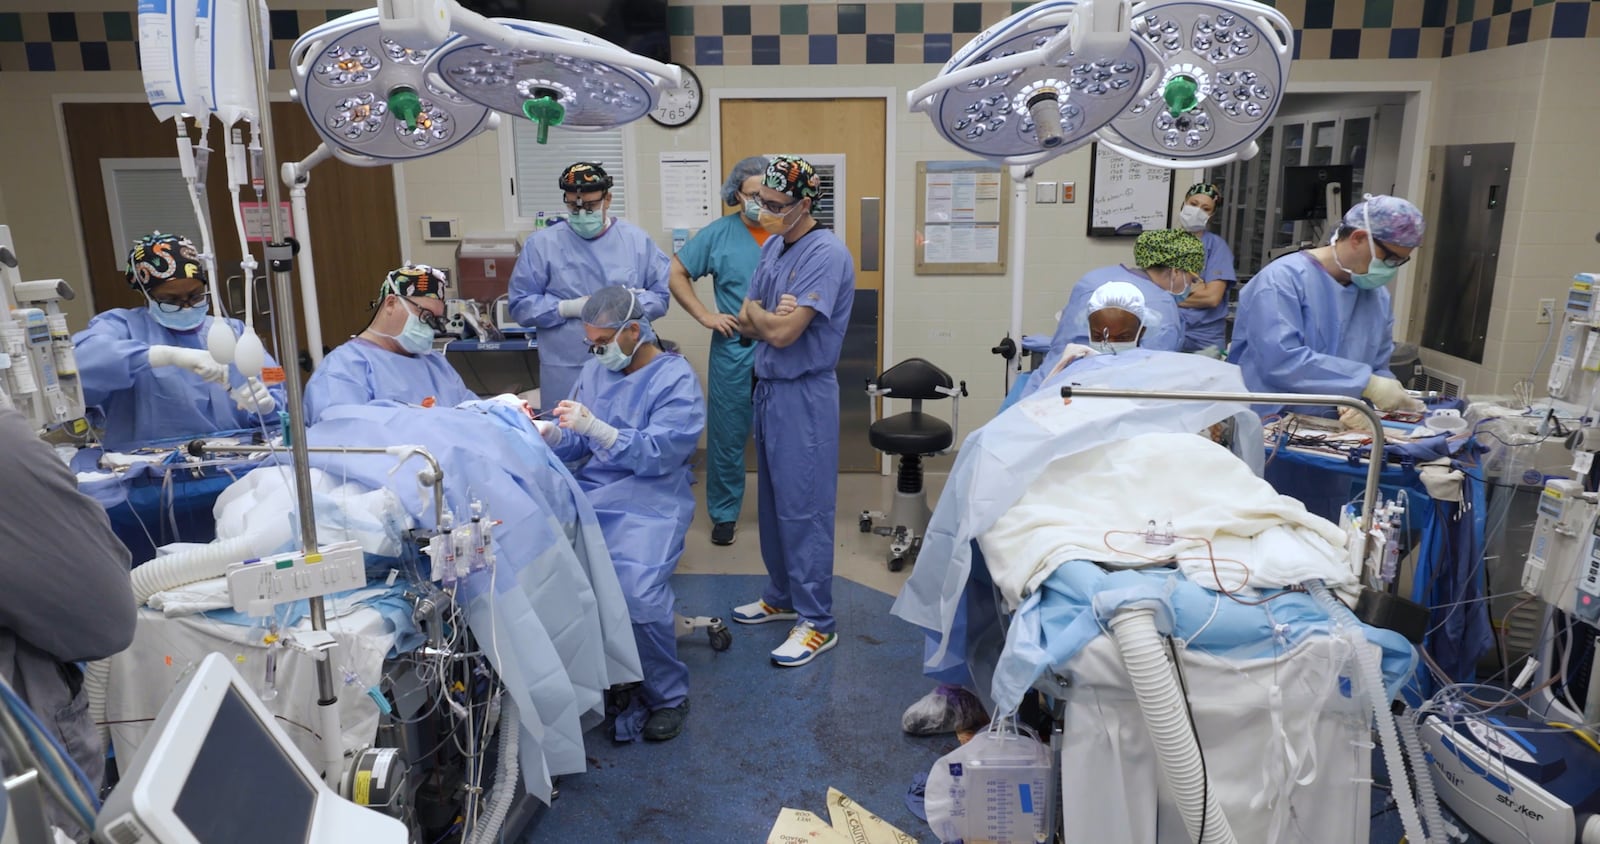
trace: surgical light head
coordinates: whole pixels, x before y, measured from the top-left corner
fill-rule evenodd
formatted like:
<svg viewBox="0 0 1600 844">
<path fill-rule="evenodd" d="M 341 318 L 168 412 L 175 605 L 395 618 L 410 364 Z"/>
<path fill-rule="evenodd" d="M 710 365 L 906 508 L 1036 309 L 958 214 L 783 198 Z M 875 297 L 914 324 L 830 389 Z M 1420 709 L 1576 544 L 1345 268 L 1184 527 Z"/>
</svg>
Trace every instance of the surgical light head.
<svg viewBox="0 0 1600 844">
<path fill-rule="evenodd" d="M 1237 159 L 1250 159 L 1258 152 L 1253 140 L 1267 127 L 1281 103 L 1287 84 L 1292 53 L 1292 26 L 1280 11 L 1250 0 L 1177 0 L 1134 5 L 1131 29 L 1135 39 L 1152 55 L 1151 75 L 1157 84 L 1100 133 L 1100 140 L 1127 157 L 1157 166 L 1176 167 L 1216 166 Z"/>
<path fill-rule="evenodd" d="M 354 12 L 308 31 L 295 42 L 291 55 L 297 95 L 320 135 L 334 148 L 381 164 L 436 153 L 455 146 L 492 125 L 488 110 L 455 92 L 426 65 L 437 52 L 406 48 L 383 34 L 377 9 Z"/>
<path fill-rule="evenodd" d="M 1280 12 L 1252 0 L 1185 0 L 1132 3 L 1124 0 L 1045 0 L 1012 15 L 979 35 L 954 55 L 935 79 L 909 94 L 910 109 L 928 113 L 945 139 L 974 155 L 1014 165 L 1035 165 L 1098 138 L 1122 154 L 1159 167 L 1208 166 L 1255 155 L 1253 140 L 1265 128 L 1279 106 L 1289 73 L 1291 26 Z"/>
</svg>

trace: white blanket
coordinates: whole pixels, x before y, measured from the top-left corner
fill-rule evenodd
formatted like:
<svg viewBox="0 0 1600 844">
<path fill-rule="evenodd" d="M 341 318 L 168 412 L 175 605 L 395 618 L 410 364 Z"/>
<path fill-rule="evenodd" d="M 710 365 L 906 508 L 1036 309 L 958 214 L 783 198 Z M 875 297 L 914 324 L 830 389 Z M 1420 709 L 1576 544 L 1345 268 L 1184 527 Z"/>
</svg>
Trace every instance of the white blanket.
<svg viewBox="0 0 1600 844">
<path fill-rule="evenodd" d="M 1333 587 L 1356 580 L 1345 549 L 1346 535 L 1335 525 L 1306 511 L 1299 501 L 1279 494 L 1229 451 L 1198 435 L 1159 432 L 1114 442 L 1052 462 L 1025 493 L 979 540 L 990 572 L 1009 605 L 1017 605 L 1065 561 L 1081 559 L 1123 568 L 1175 560 L 1190 580 L 1208 588 L 1236 590 L 1242 587 L 1280 587 L 1319 577 Z M 1171 544 L 1148 544 L 1142 535 L 1151 520 L 1163 534 L 1171 522 Z"/>
</svg>

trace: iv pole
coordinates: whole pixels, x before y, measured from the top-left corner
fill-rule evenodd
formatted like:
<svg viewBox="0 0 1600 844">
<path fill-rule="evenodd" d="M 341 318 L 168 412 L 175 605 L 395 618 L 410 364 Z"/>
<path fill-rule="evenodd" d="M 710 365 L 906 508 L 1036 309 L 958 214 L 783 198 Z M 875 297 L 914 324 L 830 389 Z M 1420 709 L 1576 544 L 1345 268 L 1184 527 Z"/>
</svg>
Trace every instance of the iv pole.
<svg viewBox="0 0 1600 844">
<path fill-rule="evenodd" d="M 261 20 L 262 8 L 254 3 L 246 3 L 257 100 L 260 112 L 256 130 L 260 133 L 265 161 L 264 173 L 268 207 L 274 212 L 267 214 L 271 240 L 263 247 L 269 273 L 273 275 L 275 296 L 279 303 L 293 303 L 290 271 L 293 260 L 293 248 L 284 240 L 281 222 L 276 211 L 280 202 L 279 176 L 268 87 L 268 68 L 262 42 L 265 22 Z M 318 545 L 303 414 L 303 394 L 298 372 L 299 348 L 294 307 L 283 307 L 284 318 L 277 321 L 278 345 L 287 366 L 286 389 L 289 419 L 284 432 L 290 441 L 303 554 L 316 554 Z M 325 657 L 316 661 L 319 725 L 325 779 L 337 792 L 343 769 L 342 735 L 337 707 L 338 700 L 330 660 Z M 312 628 L 318 632 L 327 630 L 324 598 L 312 597 L 309 602 Z"/>
</svg>

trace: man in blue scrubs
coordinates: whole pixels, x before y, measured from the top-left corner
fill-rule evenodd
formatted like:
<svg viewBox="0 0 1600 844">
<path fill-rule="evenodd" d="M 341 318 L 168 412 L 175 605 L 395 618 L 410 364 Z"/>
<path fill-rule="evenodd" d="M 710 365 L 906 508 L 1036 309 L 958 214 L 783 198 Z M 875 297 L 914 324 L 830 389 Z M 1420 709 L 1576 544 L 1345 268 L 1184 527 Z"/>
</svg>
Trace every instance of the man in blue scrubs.
<svg viewBox="0 0 1600 844">
<path fill-rule="evenodd" d="M 258 379 L 245 379 L 234 367 L 216 362 L 207 349 L 206 340 L 211 324 L 205 273 L 194 245 L 186 238 L 158 233 L 141 239 L 130 250 L 126 275 L 129 286 L 143 294 L 147 307 L 109 310 L 96 315 L 73 339 L 81 384 L 96 427 L 103 428 L 102 443 L 113 450 L 158 440 L 258 427 L 266 416 L 282 406 L 285 399 L 282 385 L 267 387 Z M 247 328 L 237 319 L 225 319 L 237 337 Z M 278 366 L 268 354 L 265 364 L 269 369 Z"/>
<path fill-rule="evenodd" d="M 375 313 L 368 327 L 326 356 L 307 384 L 304 396 L 306 425 L 316 424 L 331 407 L 387 400 L 419 405 L 431 398 L 436 405 L 450 407 L 475 398 L 456 371 L 432 345 L 437 330 L 443 326 L 446 279 L 442 271 L 427 265 L 408 265 L 390 272 L 381 285 Z"/>
<path fill-rule="evenodd" d="M 734 609 L 733 620 L 746 624 L 798 620 L 785 642 L 771 653 L 774 664 L 787 667 L 802 666 L 838 642 L 832 610 L 833 549 L 839 458 L 839 394 L 835 372 L 852 309 L 855 275 L 852 256 L 838 236 L 819 225 L 810 212 L 821 193 L 821 181 L 811 164 L 795 156 L 778 156 L 769 164 L 759 191 L 761 226 L 773 236 L 766 243 L 740 315 L 740 333 L 759 341 L 755 349 L 754 433 L 758 456 L 760 546 L 770 581 L 759 600 Z"/>
<path fill-rule="evenodd" d="M 679 305 L 712 333 L 708 370 L 709 414 L 707 436 L 706 498 L 713 545 L 732 545 L 745 490 L 745 444 L 750 438 L 753 342 L 739 334 L 738 316 L 768 234 L 759 224 L 759 189 L 768 163 L 765 157 L 753 156 L 736 163 L 721 190 L 724 203 L 740 209 L 708 225 L 687 242 L 672 260 L 670 288 Z M 706 309 L 693 289 L 693 280 L 707 275 L 713 278 L 716 310 Z"/>
<path fill-rule="evenodd" d="M 1366 398 L 1381 411 L 1421 411 L 1422 403 L 1410 396 L 1388 368 L 1394 345 L 1390 294 L 1386 287 L 1422 241 L 1426 224 L 1420 211 L 1404 198 L 1371 194 L 1348 211 L 1327 245 L 1280 257 L 1254 276 L 1241 292 L 1229 360 L 1240 366 L 1250 391 L 1341 395 Z M 1264 416 L 1286 410 L 1307 415 L 1332 415 L 1331 408 L 1311 406 L 1255 406 Z"/>
<path fill-rule="evenodd" d="M 669 291 L 669 259 L 644 230 L 624 220 L 608 216 L 613 180 L 599 164 L 581 162 L 568 166 L 557 179 L 570 217 L 532 234 L 525 242 L 509 281 L 509 303 L 512 315 L 521 325 L 537 327 L 541 405 L 547 409 L 570 396 L 579 371 L 589 356 L 580 316 L 585 298 L 606 286 L 619 285 L 642 290 L 640 300 L 648 319 L 658 319 L 667 312 Z"/>
<path fill-rule="evenodd" d="M 685 536 L 695 510 L 690 463 L 706 421 L 705 402 L 693 367 L 680 355 L 663 350 L 645 316 L 638 292 L 619 286 L 601 289 L 586 301 L 581 318 L 588 343 L 596 350 L 581 371 L 571 397 L 553 409 L 559 425 L 536 420 L 536 425 L 559 458 L 574 467 L 574 475 L 595 509 L 628 606 L 644 676 L 643 701 L 651 711 L 642 731 L 646 740 L 663 741 L 679 736 L 688 712 L 688 667 L 677 657 L 673 591 L 669 581 L 683 552 Z"/>
</svg>

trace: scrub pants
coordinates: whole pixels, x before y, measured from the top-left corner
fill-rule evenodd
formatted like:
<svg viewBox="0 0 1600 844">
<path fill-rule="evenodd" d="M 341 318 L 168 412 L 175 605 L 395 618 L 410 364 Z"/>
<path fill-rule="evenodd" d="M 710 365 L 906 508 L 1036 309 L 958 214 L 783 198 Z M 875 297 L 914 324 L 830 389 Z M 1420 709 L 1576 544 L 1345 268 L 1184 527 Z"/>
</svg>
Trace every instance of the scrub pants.
<svg viewBox="0 0 1600 844">
<path fill-rule="evenodd" d="M 675 597 L 670 581 L 682 552 L 682 533 L 677 533 L 677 544 L 671 548 L 647 547 L 637 539 L 631 541 L 627 538 L 659 535 L 652 528 L 660 526 L 637 512 L 618 512 L 614 509 L 597 507 L 596 511 L 628 609 L 643 673 L 643 699 L 650 711 L 677 706 L 686 699 L 689 685 L 688 666 L 678 658 L 674 611 Z M 664 560 L 650 552 L 665 553 Z"/>
<path fill-rule="evenodd" d="M 839 456 L 839 395 L 836 377 L 831 371 L 783 381 L 759 380 L 754 389 L 754 433 L 758 457 L 758 498 L 761 554 L 770 579 L 762 598 L 771 607 L 791 608 L 823 634 L 835 632 L 831 593 Z"/>
<path fill-rule="evenodd" d="M 752 426 L 752 372 L 754 344 L 743 345 L 740 338 L 729 338 L 714 333 L 708 362 L 709 404 L 707 418 L 707 513 L 713 524 L 738 521 L 744 494 L 746 477 L 744 451 Z"/>
</svg>

